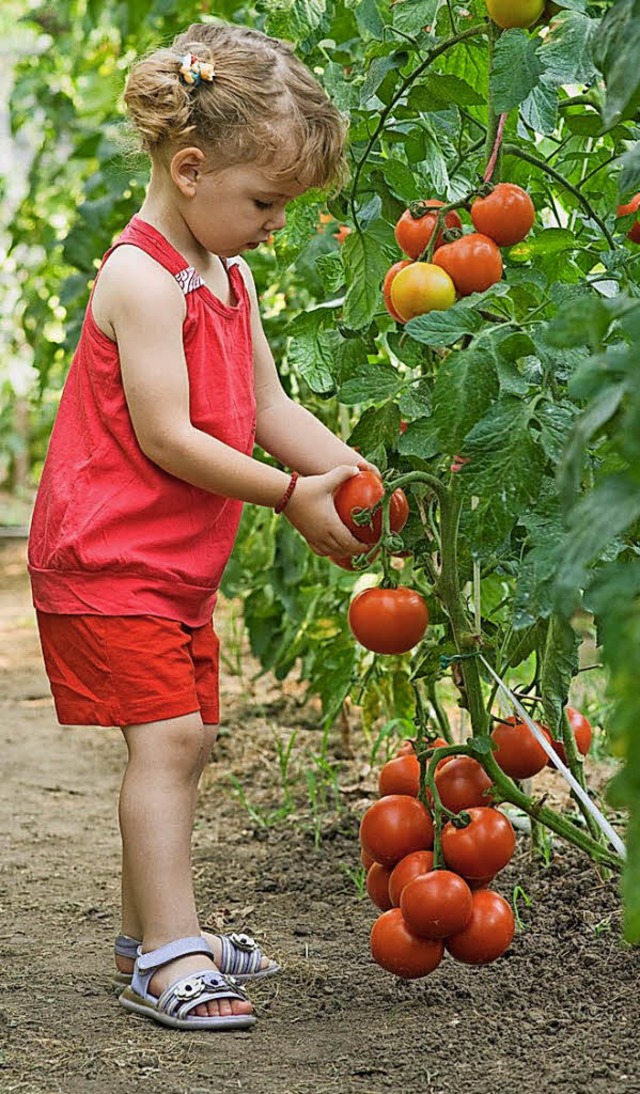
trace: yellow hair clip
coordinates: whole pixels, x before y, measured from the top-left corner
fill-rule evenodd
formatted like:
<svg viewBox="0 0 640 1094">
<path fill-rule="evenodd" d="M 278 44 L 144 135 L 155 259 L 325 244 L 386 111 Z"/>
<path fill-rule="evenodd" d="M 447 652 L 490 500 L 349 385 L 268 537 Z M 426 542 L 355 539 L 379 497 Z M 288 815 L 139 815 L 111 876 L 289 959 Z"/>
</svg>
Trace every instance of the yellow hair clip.
<svg viewBox="0 0 640 1094">
<path fill-rule="evenodd" d="M 193 54 L 187 53 L 181 58 L 179 74 L 184 83 L 190 86 L 196 86 L 203 80 L 206 82 L 213 82 L 215 74 L 215 68 L 213 64 L 198 60 Z"/>
</svg>

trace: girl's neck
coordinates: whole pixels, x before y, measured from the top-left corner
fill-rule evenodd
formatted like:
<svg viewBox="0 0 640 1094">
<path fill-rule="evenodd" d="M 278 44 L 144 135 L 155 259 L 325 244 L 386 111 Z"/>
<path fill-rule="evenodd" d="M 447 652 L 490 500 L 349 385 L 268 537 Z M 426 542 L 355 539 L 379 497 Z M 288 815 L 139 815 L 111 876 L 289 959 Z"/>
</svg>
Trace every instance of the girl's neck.
<svg viewBox="0 0 640 1094">
<path fill-rule="evenodd" d="M 180 254 L 198 269 L 203 270 L 216 258 L 199 244 L 192 234 L 179 209 L 174 202 L 169 201 L 161 187 L 155 184 L 152 176 L 148 192 L 138 213 L 139 217 L 157 229 Z"/>
</svg>

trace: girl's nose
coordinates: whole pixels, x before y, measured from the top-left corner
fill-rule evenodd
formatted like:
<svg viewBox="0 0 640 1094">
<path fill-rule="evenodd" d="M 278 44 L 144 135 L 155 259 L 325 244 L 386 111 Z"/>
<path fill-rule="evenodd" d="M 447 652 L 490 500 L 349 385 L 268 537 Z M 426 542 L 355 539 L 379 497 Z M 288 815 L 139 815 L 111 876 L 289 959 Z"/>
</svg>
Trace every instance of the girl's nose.
<svg viewBox="0 0 640 1094">
<path fill-rule="evenodd" d="M 284 209 L 279 212 L 273 214 L 264 228 L 269 231 L 276 231 L 282 229 L 286 224 L 286 214 Z"/>
</svg>

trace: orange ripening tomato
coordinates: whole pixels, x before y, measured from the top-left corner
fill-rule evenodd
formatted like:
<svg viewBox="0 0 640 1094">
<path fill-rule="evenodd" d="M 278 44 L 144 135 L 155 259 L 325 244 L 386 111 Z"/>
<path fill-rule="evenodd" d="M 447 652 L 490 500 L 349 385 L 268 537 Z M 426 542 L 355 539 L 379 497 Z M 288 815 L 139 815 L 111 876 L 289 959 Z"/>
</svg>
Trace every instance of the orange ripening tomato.
<svg viewBox="0 0 640 1094">
<path fill-rule="evenodd" d="M 500 246 L 511 246 L 525 239 L 534 224 L 535 218 L 535 209 L 529 194 L 519 186 L 508 183 L 499 183 L 487 197 L 475 200 L 471 206 L 470 214 L 476 231 L 492 239 Z"/>
<path fill-rule="evenodd" d="M 484 879 L 501 871 L 508 864 L 515 850 L 516 842 L 514 829 L 508 818 L 498 810 L 488 807 L 473 807 L 467 811 L 471 820 L 466 827 L 457 827 L 451 820 L 445 825 L 442 835 L 442 849 L 445 861 L 448 867 L 465 878 Z"/>
<path fill-rule="evenodd" d="M 403 321 L 437 310 L 447 310 L 455 303 L 456 293 L 453 281 L 446 271 L 434 263 L 414 262 L 397 273 L 391 283 L 390 292 L 392 305 Z"/>
<path fill-rule="evenodd" d="M 459 239 L 440 248 L 433 257 L 433 262 L 447 272 L 452 280 L 459 295 L 465 296 L 478 292 L 483 292 L 501 279 L 503 271 L 502 254 L 493 239 L 479 233 L 472 233 L 463 236 Z"/>
<path fill-rule="evenodd" d="M 372 956 L 376 963 L 389 972 L 404 979 L 414 979 L 426 976 L 437 968 L 443 956 L 444 944 L 441 940 L 419 938 L 410 931 L 399 908 L 393 908 L 381 915 L 374 924 L 371 933 L 370 943 Z"/>
<path fill-rule="evenodd" d="M 518 721 L 514 715 L 502 721 L 497 723 L 491 734 L 492 739 L 497 746 L 494 758 L 503 771 L 512 778 L 523 779 L 533 777 L 546 766 L 549 756 L 538 742 L 527 725 Z M 545 727 L 536 723 L 546 738 L 551 742 L 551 735 Z"/>
<path fill-rule="evenodd" d="M 618 206 L 617 213 L 617 217 L 627 216 L 638 211 L 640 204 L 640 193 L 637 193 L 628 204 Z M 627 236 L 632 242 L 640 244 L 640 219 L 637 217 L 630 230 L 628 231 Z"/>
<path fill-rule="evenodd" d="M 429 618 L 427 606 L 421 595 L 414 590 L 402 586 L 394 589 L 376 588 L 366 589 L 355 596 L 349 607 L 348 622 L 352 633 L 359 643 L 367 649 L 380 654 L 398 654 L 407 652 L 415 647 L 424 637 Z"/>
<path fill-rule="evenodd" d="M 433 869 L 434 856 L 432 851 L 415 851 L 406 856 L 398 862 L 391 872 L 388 885 L 388 891 L 392 906 L 399 906 L 401 894 L 406 884 L 415 878 Z"/>
<path fill-rule="evenodd" d="M 443 806 L 452 812 L 456 813 L 474 806 L 492 805 L 492 798 L 485 795 L 493 785 L 491 780 L 480 763 L 469 756 L 461 755 L 451 757 L 450 762 L 442 766 L 438 765 L 435 776 L 435 782 Z"/>
<path fill-rule="evenodd" d="M 391 300 L 391 285 L 396 275 L 399 271 L 412 264 L 408 258 L 394 263 L 386 273 L 383 283 L 383 296 L 385 305 L 390 315 L 398 322 L 404 323 L 405 321 L 395 309 Z"/>
<path fill-rule="evenodd" d="M 541 16 L 545 7 L 545 0 L 485 0 L 488 12 L 494 22 L 503 29 L 518 28 L 527 28 L 533 25 Z"/>
<path fill-rule="evenodd" d="M 447 949 L 454 959 L 467 964 L 478 965 L 490 963 L 502 955 L 508 948 L 513 938 L 515 930 L 515 919 L 512 909 L 503 897 L 491 890 L 481 889 L 472 893 L 472 908 L 470 917 L 462 930 L 450 936 L 445 943 Z"/>
<path fill-rule="evenodd" d="M 388 884 L 391 872 L 389 868 L 385 867 L 375 861 L 368 870 L 366 880 L 366 888 L 369 896 L 372 901 L 380 910 L 385 911 L 392 907 L 388 889 Z"/>
<path fill-rule="evenodd" d="M 389 760 L 380 770 L 378 782 L 378 789 L 381 797 L 391 794 L 407 794 L 417 798 L 419 787 L 420 765 L 415 753 L 411 753 Z"/>
<path fill-rule="evenodd" d="M 377 800 L 367 809 L 362 818 L 360 826 L 360 841 L 362 849 L 372 856 L 374 861 L 390 868 L 413 851 L 430 850 L 433 844 L 433 823 L 428 809 L 415 798 L 407 795 L 390 795 Z"/>
<path fill-rule="evenodd" d="M 468 885 L 459 875 L 444 869 L 438 869 L 419 876 L 407 883 L 403 889 L 400 900 L 400 908 L 410 930 L 420 937 L 435 939 L 447 937 L 463 929 L 471 916 L 473 904 L 471 891 Z"/>
<path fill-rule="evenodd" d="M 351 230 L 347 225 L 341 224 L 337 232 L 333 233 L 334 237 L 338 242 L 341 246 L 343 244 L 347 236 L 350 234 Z"/>
<path fill-rule="evenodd" d="M 382 532 L 382 509 L 378 508 L 369 524 L 359 525 L 353 520 L 353 511 L 373 508 L 384 496 L 384 488 L 381 478 L 375 472 L 364 469 L 343 482 L 338 488 L 334 496 L 334 503 L 342 521 L 356 538 L 366 544 L 372 545 L 379 540 Z M 392 532 L 400 532 L 405 526 L 409 513 L 409 505 L 404 491 L 399 487 L 391 496 L 390 507 L 390 527 Z"/>
<path fill-rule="evenodd" d="M 395 228 L 395 238 L 402 251 L 415 261 L 428 247 L 437 222 L 437 209 L 442 207 L 445 203 L 436 199 L 429 199 L 422 204 L 426 207 L 435 209 L 436 213 L 427 212 L 419 218 L 413 217 L 410 208 L 406 210 L 399 219 Z M 445 214 L 444 227 L 462 229 L 462 223 L 459 216 L 454 209 Z M 441 230 L 438 235 L 436 242 L 436 248 L 442 245 L 445 241 Z"/>
</svg>

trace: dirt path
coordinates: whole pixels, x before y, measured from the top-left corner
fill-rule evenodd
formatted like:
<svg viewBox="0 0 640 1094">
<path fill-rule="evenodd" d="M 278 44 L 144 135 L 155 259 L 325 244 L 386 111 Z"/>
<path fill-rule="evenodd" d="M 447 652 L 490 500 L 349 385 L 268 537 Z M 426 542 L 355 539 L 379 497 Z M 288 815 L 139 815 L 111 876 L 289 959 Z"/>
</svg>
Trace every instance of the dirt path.
<svg viewBox="0 0 640 1094">
<path fill-rule="evenodd" d="M 273 735 L 299 731 L 298 751 L 318 745 L 312 719 L 268 680 L 255 684 L 229 675 L 223 686 L 224 736 L 203 785 L 194 844 L 198 901 L 205 922 L 256 933 L 284 963 L 284 975 L 253 990 L 260 1020 L 253 1032 L 222 1035 L 175 1033 L 123 1012 L 109 988 L 110 946 L 118 927 L 116 800 L 125 756 L 118 731 L 58 727 L 40 663 L 21 546 L 0 548 L 0 726 L 2 778 L 0 788 L 0 1091 L 4 1094 L 231 1094 L 381 1094 L 386 1091 L 438 1094 L 630 1094 L 640 1091 L 638 1048 L 640 953 L 621 946 L 615 885 L 602 886 L 586 861 L 560 852 L 548 871 L 531 871 L 524 850 L 500 880 L 506 896 L 521 882 L 533 903 L 522 911 L 526 925 L 503 960 L 486 969 L 471 969 L 447 959 L 430 978 L 407 985 L 374 967 L 367 952 L 372 907 L 359 897 L 347 872 L 357 864 L 357 803 L 328 826 L 319 851 L 298 822 L 267 828 L 252 823 L 228 788 L 228 772 L 241 776 L 249 798 L 265 811 L 282 800 Z"/>
</svg>

